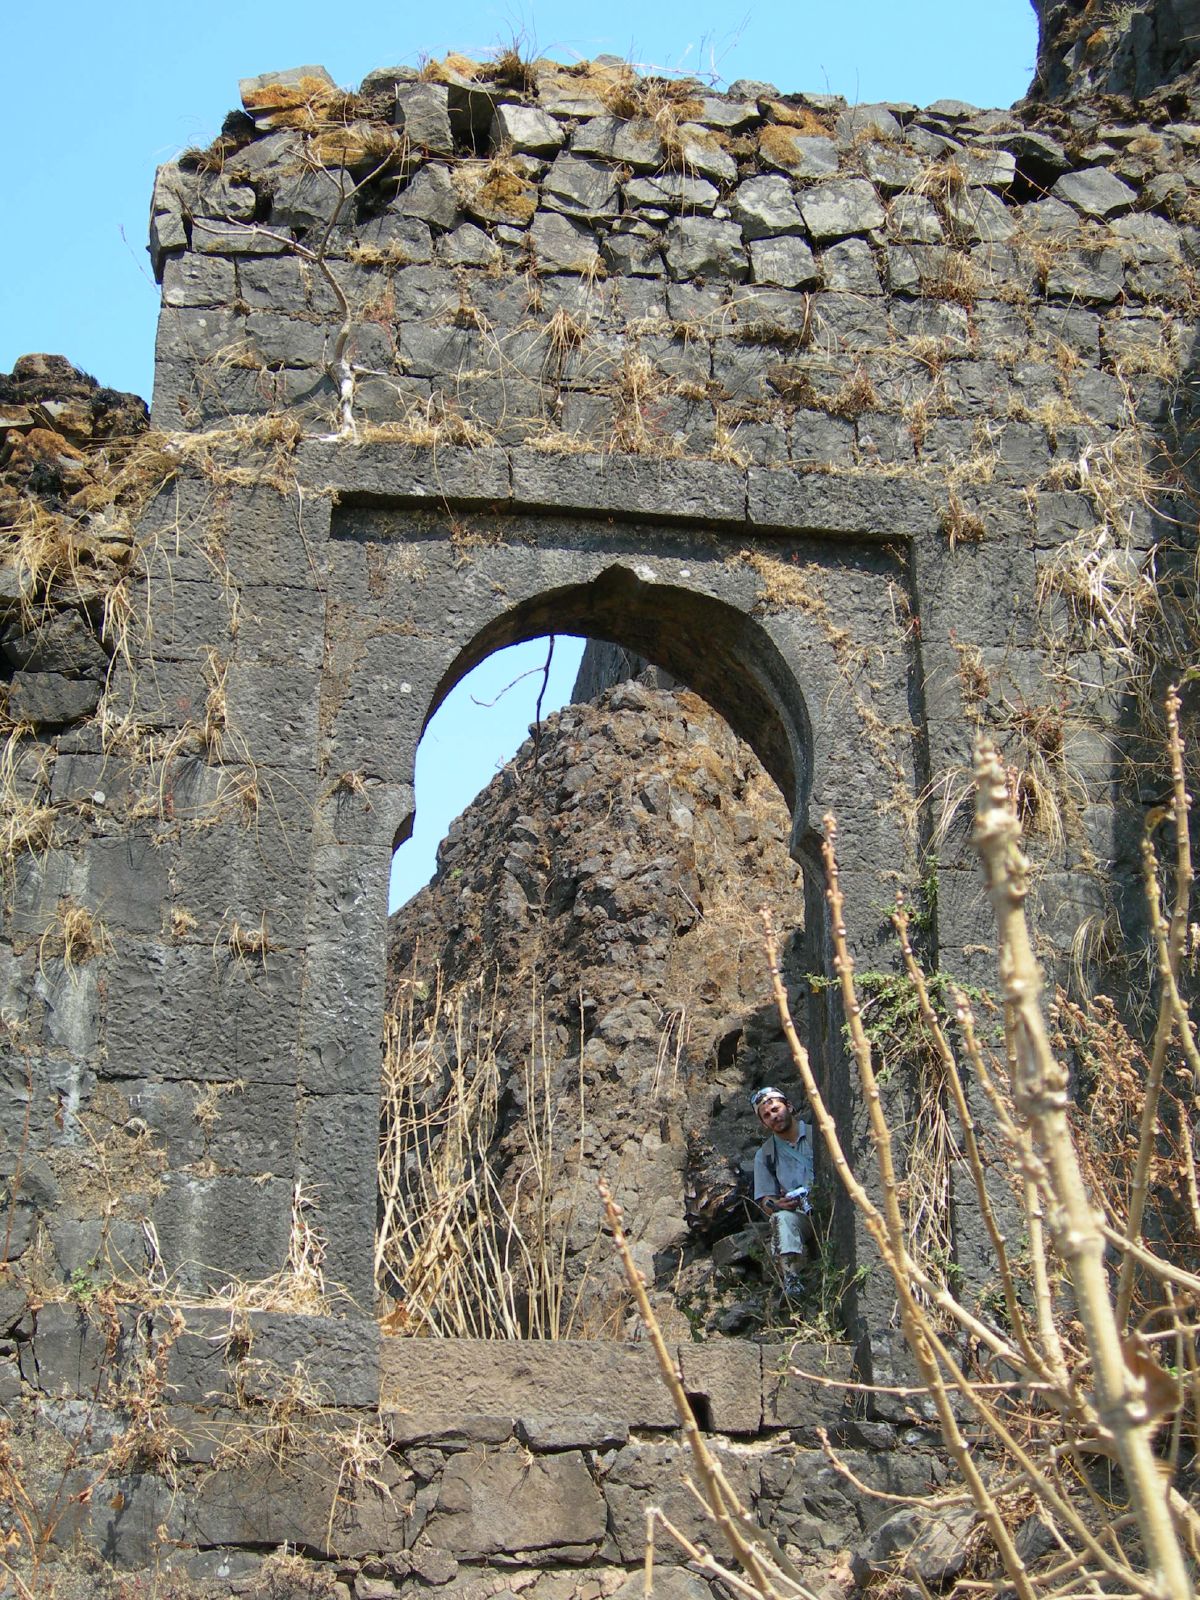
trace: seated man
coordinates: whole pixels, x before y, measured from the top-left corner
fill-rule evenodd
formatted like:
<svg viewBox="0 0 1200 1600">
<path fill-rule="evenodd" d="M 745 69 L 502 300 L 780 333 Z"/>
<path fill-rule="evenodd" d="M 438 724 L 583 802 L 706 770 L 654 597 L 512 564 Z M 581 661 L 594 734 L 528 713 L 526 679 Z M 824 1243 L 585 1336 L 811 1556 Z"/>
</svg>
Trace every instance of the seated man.
<svg viewBox="0 0 1200 1600">
<path fill-rule="evenodd" d="M 754 1166 L 754 1196 L 771 1221 L 772 1253 L 780 1265 L 785 1295 L 796 1298 L 802 1291 L 800 1271 L 814 1237 L 809 1198 L 814 1173 L 809 1126 L 797 1120 L 794 1106 L 782 1092 L 768 1085 L 752 1093 L 751 1104 L 768 1135 L 756 1155 Z"/>
</svg>

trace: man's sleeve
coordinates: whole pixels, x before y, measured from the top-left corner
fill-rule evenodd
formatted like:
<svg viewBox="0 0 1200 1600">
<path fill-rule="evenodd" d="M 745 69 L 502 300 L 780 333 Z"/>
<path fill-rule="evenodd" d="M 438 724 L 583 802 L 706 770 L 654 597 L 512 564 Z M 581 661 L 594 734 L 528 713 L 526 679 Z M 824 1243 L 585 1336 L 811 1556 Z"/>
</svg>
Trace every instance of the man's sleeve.
<svg viewBox="0 0 1200 1600">
<path fill-rule="evenodd" d="M 756 1201 L 779 1194 L 778 1186 L 771 1174 L 767 1163 L 765 1147 L 760 1147 L 755 1156 L 754 1165 L 754 1196 Z"/>
</svg>

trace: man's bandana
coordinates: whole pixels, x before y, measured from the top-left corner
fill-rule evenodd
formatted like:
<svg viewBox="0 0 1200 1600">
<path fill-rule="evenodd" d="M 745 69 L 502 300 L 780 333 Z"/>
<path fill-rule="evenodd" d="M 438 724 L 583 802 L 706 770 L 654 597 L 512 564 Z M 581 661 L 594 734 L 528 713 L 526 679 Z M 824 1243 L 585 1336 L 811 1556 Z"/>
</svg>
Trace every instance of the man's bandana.
<svg viewBox="0 0 1200 1600">
<path fill-rule="evenodd" d="M 779 1098 L 790 1106 L 791 1102 L 788 1096 L 778 1089 L 772 1086 L 765 1086 L 753 1092 L 750 1098 L 750 1106 L 757 1111 L 758 1107 L 768 1098 Z"/>
</svg>

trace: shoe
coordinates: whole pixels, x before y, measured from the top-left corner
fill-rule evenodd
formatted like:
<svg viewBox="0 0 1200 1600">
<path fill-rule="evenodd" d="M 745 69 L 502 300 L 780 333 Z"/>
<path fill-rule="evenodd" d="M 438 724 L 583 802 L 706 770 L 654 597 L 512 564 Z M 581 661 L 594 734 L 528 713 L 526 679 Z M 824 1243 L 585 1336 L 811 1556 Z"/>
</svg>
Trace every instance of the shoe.
<svg viewBox="0 0 1200 1600">
<path fill-rule="evenodd" d="M 783 1284 L 783 1292 L 785 1297 L 791 1300 L 797 1300 L 803 1297 L 804 1291 L 804 1283 L 800 1274 L 792 1273 L 784 1277 Z"/>
</svg>

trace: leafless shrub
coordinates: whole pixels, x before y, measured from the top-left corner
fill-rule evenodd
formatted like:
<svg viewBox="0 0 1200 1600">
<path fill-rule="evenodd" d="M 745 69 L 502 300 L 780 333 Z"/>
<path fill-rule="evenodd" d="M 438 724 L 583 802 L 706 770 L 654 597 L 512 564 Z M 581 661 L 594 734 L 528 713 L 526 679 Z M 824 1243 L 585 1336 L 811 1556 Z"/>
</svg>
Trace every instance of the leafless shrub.
<svg viewBox="0 0 1200 1600">
<path fill-rule="evenodd" d="M 877 1188 L 871 1194 L 851 1166 L 794 1027 L 770 929 L 772 980 L 785 1034 L 834 1168 L 863 1220 L 894 1285 L 903 1330 L 942 1432 L 1010 1591 L 1026 1600 L 1104 1592 L 1168 1599 L 1191 1596 L 1200 1521 L 1175 1479 L 1197 1435 L 1200 1376 L 1194 1309 L 1200 1290 L 1195 1246 L 1200 1234 L 1190 1119 L 1163 1115 L 1167 1064 L 1188 1106 L 1200 1077 L 1200 1054 L 1178 988 L 1192 875 L 1178 697 L 1167 703 L 1172 797 L 1149 824 L 1173 823 L 1176 835 L 1173 910 L 1161 912 L 1158 862 L 1147 837 L 1146 883 L 1157 948 L 1160 996 L 1157 1026 L 1143 1053 L 1105 1008 L 1059 1008 L 1059 1042 L 1086 1043 L 1108 1083 L 1093 1097 L 1101 1138 L 1083 1137 L 1069 1091 L 1069 1069 L 1041 1013 L 1041 983 L 1023 910 L 1028 872 L 1008 775 L 991 743 L 981 740 L 976 757 L 976 840 L 998 926 L 1005 1044 L 998 1062 L 979 1043 L 971 1005 L 957 989 L 954 1030 L 942 1024 L 900 918 L 904 963 L 955 1109 L 963 1158 L 997 1263 L 996 1301 L 972 1306 L 935 1280 L 912 1249 L 895 1157 L 895 1134 L 885 1118 L 875 1058 L 844 928 L 833 819 L 827 817 L 824 853 L 836 972 L 877 1163 Z M 993 1186 L 968 1104 L 960 1056 L 990 1104 L 1006 1168 L 1022 1200 L 1027 1260 L 1018 1262 L 997 1221 Z M 1190 1249 L 1156 1252 L 1145 1237 L 1147 1200 L 1175 1148 Z M 1055 1549 L 1031 1570 L 1013 1538 L 1014 1517 L 1031 1511 L 1054 1533 Z M 978 1353 L 978 1366 L 963 1363 L 960 1342 L 947 1339 L 933 1311 L 965 1336 Z M 1091 1468 L 1106 1457 L 1121 1469 L 1100 1495 Z M 1105 1259 L 1113 1249 L 1120 1263 L 1114 1285 Z M 1142 1107 L 1135 1132 L 1128 1113 L 1140 1097 Z M 978 1442 L 968 1445 L 966 1415 Z"/>
</svg>

